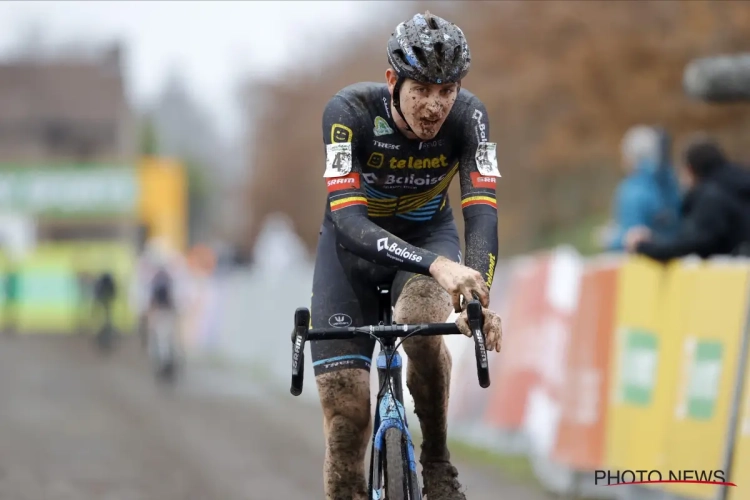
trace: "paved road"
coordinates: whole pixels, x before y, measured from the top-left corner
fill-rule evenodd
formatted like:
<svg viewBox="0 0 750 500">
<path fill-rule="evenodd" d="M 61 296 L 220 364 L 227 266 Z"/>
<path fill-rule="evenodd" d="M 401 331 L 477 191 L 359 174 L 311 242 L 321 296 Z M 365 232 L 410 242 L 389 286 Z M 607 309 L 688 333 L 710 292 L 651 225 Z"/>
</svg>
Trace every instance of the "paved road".
<svg viewBox="0 0 750 500">
<path fill-rule="evenodd" d="M 0 497 L 4 500 L 255 500 L 322 499 L 322 446 L 320 410 L 310 401 L 281 394 L 253 380 L 250 373 L 193 366 L 176 390 L 157 386 L 136 343 L 128 339 L 111 358 L 101 357 L 86 338 L 54 337 L 0 338 L 0 450 Z M 513 484 L 496 472 L 458 464 L 470 500 L 540 500 L 549 497 Z M 310 379 L 304 389 L 315 390 Z"/>
</svg>

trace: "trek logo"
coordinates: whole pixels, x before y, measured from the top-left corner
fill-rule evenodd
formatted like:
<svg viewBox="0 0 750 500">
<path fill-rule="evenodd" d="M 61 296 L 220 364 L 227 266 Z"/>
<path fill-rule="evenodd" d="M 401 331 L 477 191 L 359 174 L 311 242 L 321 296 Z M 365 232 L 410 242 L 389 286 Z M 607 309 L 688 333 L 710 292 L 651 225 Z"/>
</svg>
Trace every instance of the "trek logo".
<svg viewBox="0 0 750 500">
<path fill-rule="evenodd" d="M 405 168 L 418 170 L 421 169 L 448 167 L 447 158 L 442 154 L 438 157 L 420 159 L 422 158 L 415 158 L 411 156 L 407 159 L 403 159 L 391 158 L 389 165 L 391 169 L 403 169 Z"/>
<path fill-rule="evenodd" d="M 377 252 L 385 251 L 388 257 L 399 262 L 403 262 L 407 260 L 415 262 L 419 262 L 422 260 L 422 256 L 411 253 L 406 249 L 399 246 L 398 243 L 393 243 L 389 244 L 388 238 L 377 239 Z"/>
<path fill-rule="evenodd" d="M 332 192 L 345 189 L 351 189 L 353 188 L 358 189 L 360 186 L 359 178 L 359 174 L 353 173 L 344 177 L 328 179 L 326 182 L 328 193 Z"/>
<path fill-rule="evenodd" d="M 470 174 L 472 185 L 476 188 L 482 188 L 495 189 L 497 184 L 497 180 L 495 177 L 483 176 L 478 172 L 473 172 Z"/>
<path fill-rule="evenodd" d="M 375 140 L 373 140 L 373 144 L 377 147 L 383 148 L 386 149 L 398 150 L 400 149 L 400 145 L 385 143 Z"/>
<path fill-rule="evenodd" d="M 482 123 L 483 114 L 479 109 L 475 109 L 471 119 L 477 120 L 476 130 L 477 134 L 477 138 L 479 142 L 487 142 L 486 129 L 486 124 Z"/>
</svg>

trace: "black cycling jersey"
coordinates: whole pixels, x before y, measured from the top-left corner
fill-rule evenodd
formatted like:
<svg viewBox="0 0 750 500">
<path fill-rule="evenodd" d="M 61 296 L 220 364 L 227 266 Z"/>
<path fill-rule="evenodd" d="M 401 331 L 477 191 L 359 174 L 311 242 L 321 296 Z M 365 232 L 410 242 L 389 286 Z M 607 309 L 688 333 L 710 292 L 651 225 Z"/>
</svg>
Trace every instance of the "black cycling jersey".
<svg viewBox="0 0 750 500">
<path fill-rule="evenodd" d="M 431 142 L 407 138 L 398 129 L 391 115 L 391 96 L 386 84 L 358 83 L 342 89 L 327 104 L 323 117 L 323 134 L 326 147 L 326 169 L 324 175 L 327 185 L 328 197 L 324 223 L 335 227 L 338 241 L 351 252 L 371 262 L 426 275 L 437 254 L 410 244 L 453 217 L 447 193 L 452 178 L 458 173 L 462 196 L 462 210 L 465 221 L 466 265 L 480 272 L 491 287 L 498 248 L 497 226 L 496 181 L 500 177 L 496 157 L 496 144 L 489 141 L 489 122 L 484 104 L 468 90 L 461 89 L 450 113 L 437 136 Z"/>
</svg>

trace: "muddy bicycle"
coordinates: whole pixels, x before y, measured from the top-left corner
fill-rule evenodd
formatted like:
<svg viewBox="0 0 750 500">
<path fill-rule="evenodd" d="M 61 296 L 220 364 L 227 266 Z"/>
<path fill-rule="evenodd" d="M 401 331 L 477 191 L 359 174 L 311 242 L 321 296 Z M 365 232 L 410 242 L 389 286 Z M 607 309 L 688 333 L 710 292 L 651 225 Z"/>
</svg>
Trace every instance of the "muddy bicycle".
<svg viewBox="0 0 750 500">
<path fill-rule="evenodd" d="M 379 387 L 374 419 L 368 486 L 370 500 L 422 500 L 422 491 L 417 473 L 413 442 L 408 427 L 403 398 L 402 373 L 402 359 L 397 349 L 405 338 L 416 336 L 446 335 L 461 334 L 455 323 L 438 323 L 407 325 L 393 324 L 390 287 L 378 286 L 380 325 L 373 326 L 315 329 L 310 329 L 310 311 L 306 308 L 298 308 L 295 312 L 294 329 L 292 333 L 292 365 L 291 394 L 298 397 L 302 392 L 304 377 L 304 348 L 307 341 L 351 339 L 357 336 L 369 336 L 377 340 L 381 347 L 377 360 Z M 487 388 L 490 384 L 488 361 L 483 330 L 483 315 L 480 303 L 476 299 L 467 303 L 468 322 L 474 340 L 477 372 L 479 383 L 482 388 Z M 397 338 L 402 338 L 401 342 L 396 343 Z"/>
</svg>

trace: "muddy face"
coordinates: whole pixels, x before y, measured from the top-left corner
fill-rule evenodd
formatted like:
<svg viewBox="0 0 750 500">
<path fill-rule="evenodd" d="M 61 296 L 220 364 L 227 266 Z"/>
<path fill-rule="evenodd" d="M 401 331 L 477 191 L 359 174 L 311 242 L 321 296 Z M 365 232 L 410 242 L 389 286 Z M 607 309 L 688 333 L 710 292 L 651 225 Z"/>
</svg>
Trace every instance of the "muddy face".
<svg viewBox="0 0 750 500">
<path fill-rule="evenodd" d="M 430 140 L 435 138 L 450 112 L 456 100 L 459 88 L 456 83 L 436 84 L 425 84 L 407 78 L 401 87 L 400 94 L 400 104 L 402 112 L 412 130 L 413 134 L 406 133 L 407 136 L 413 135 L 422 140 Z M 398 77 L 390 68 L 385 74 L 392 94 Z M 406 124 L 395 111 L 393 117 L 399 128 L 406 129 Z"/>
<path fill-rule="evenodd" d="M 457 96 L 457 84 L 424 84 L 408 79 L 401 88 L 401 109 L 413 131 L 421 140 L 431 140 L 436 136 L 451 110 Z"/>
</svg>

